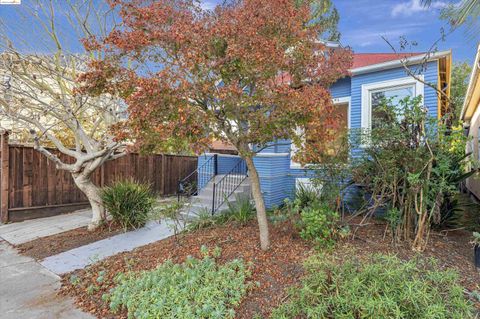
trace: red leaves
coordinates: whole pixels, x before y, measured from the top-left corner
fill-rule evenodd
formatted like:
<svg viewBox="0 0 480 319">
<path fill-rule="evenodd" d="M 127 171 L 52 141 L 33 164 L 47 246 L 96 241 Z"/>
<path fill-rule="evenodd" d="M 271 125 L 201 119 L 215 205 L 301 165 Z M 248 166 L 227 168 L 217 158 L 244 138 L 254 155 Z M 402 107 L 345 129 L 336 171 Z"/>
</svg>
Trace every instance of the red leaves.
<svg viewBox="0 0 480 319">
<path fill-rule="evenodd" d="M 112 0 L 111 4 L 118 7 L 124 25 L 104 39 L 105 51 L 109 53 L 103 64 L 92 64 L 92 71 L 81 79 L 90 90 L 109 91 L 111 87 L 128 91 L 124 95 L 129 106 L 129 129 L 139 141 L 152 131 L 162 139 L 173 136 L 187 139 L 193 144 L 202 144 L 208 136 L 221 136 L 235 145 L 253 143 L 262 144 L 278 138 L 291 138 L 298 126 L 318 127 L 317 134 L 324 134 L 321 128 L 329 118 L 331 101 L 327 87 L 346 74 L 351 62 L 351 52 L 344 49 L 328 49 L 316 39 L 322 32 L 322 24 L 311 24 L 310 1 L 278 0 L 253 0 L 233 1 L 217 7 L 214 12 L 201 10 L 197 2 L 187 0 L 141 1 Z M 86 41 L 84 46 L 97 48 L 98 41 Z"/>
</svg>

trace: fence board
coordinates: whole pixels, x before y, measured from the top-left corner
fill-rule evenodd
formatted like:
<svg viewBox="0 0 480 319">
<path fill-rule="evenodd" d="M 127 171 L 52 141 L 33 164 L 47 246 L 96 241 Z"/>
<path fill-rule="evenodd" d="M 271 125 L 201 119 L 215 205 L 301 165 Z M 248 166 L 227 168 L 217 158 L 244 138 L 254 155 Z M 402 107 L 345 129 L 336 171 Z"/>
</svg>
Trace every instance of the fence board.
<svg viewBox="0 0 480 319">
<path fill-rule="evenodd" d="M 2 221 L 16 221 L 45 216 L 49 216 L 69 211 L 87 205 L 86 197 L 76 186 L 71 176 L 68 172 L 57 170 L 54 163 L 29 146 L 13 145 L 7 144 L 9 148 L 0 148 L 1 176 L 1 186 L 2 194 L 1 199 L 7 206 L 0 202 Z M 197 168 L 197 157 L 155 154 L 146 156 L 134 153 L 130 153 L 123 157 L 106 163 L 94 172 L 92 179 L 95 184 L 100 187 L 110 185 L 119 180 L 129 178 L 150 184 L 154 192 L 159 195 L 174 195 L 177 190 L 177 182 Z M 73 159 L 55 150 L 51 150 L 64 161 L 72 163 Z M 0 139 L 8 141 L 8 134 L 2 134 Z"/>
</svg>

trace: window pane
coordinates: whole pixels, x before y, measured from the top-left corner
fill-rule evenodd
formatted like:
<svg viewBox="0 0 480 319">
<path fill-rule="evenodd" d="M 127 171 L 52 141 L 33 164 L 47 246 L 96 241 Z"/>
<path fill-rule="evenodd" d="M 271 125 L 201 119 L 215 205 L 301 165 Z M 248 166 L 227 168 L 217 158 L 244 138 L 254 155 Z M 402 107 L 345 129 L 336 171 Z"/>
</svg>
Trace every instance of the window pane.
<svg viewBox="0 0 480 319">
<path fill-rule="evenodd" d="M 414 86 L 407 86 L 409 87 L 404 87 L 387 89 L 375 91 L 371 92 L 370 100 L 372 113 L 372 128 L 377 127 L 376 123 L 378 123 L 384 119 L 385 114 L 375 109 L 380 106 L 383 99 L 391 99 L 392 105 L 397 106 L 400 100 L 401 100 L 408 96 L 413 97 L 414 95 Z"/>
</svg>

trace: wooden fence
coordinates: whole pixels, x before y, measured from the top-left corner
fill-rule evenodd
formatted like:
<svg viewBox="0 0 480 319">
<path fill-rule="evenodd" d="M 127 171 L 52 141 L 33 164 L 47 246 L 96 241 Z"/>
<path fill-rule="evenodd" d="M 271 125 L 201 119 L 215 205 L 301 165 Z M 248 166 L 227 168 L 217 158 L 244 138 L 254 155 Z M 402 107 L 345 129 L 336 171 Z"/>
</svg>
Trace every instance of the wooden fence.
<svg viewBox="0 0 480 319">
<path fill-rule="evenodd" d="M 8 134 L 1 134 L 0 139 L 0 212 L 2 222 L 19 221 L 34 218 L 50 216 L 83 208 L 88 207 L 88 203 L 85 196 L 76 186 L 71 176 L 68 172 L 57 170 L 54 163 L 29 146 L 13 145 L 8 145 Z M 157 195 L 172 195 L 176 193 L 178 180 L 184 177 L 196 169 L 198 157 L 169 155 L 156 155 L 142 156 L 131 152 L 124 157 L 106 163 L 94 172 L 92 179 L 97 186 L 106 186 L 119 179 L 130 178 L 143 182 L 149 183 Z M 70 162 L 74 160 L 52 149 L 63 161 Z"/>
</svg>

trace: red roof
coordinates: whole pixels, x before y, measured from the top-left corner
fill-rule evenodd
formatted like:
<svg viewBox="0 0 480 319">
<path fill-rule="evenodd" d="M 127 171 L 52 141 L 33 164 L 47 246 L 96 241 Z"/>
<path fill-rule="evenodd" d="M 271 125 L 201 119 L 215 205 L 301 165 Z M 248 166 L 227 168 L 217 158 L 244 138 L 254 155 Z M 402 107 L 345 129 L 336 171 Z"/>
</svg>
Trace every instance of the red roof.
<svg viewBox="0 0 480 319">
<path fill-rule="evenodd" d="M 223 150 L 232 151 L 236 151 L 236 150 L 235 146 L 227 142 L 226 142 L 219 140 L 213 140 L 210 144 L 209 146 L 212 151 L 217 150 Z"/>
<path fill-rule="evenodd" d="M 352 69 L 363 67 L 380 63 L 392 61 L 423 54 L 424 53 L 355 53 L 353 57 L 353 64 Z"/>
</svg>

